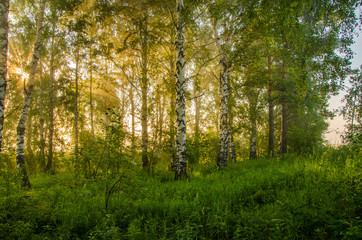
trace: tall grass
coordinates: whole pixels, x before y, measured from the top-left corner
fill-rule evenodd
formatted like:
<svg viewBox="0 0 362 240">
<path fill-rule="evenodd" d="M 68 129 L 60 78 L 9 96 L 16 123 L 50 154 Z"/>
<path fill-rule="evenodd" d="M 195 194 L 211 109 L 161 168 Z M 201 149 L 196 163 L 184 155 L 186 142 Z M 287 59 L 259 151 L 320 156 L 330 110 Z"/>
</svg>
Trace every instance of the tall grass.
<svg viewBox="0 0 362 240">
<path fill-rule="evenodd" d="M 194 167 L 189 180 L 174 182 L 171 173 L 157 169 L 153 176 L 131 174 L 121 182 L 110 198 L 108 210 L 105 211 L 105 196 L 107 187 L 116 180 L 105 177 L 94 180 L 77 179 L 70 174 L 52 176 L 40 175 L 32 179 L 33 187 L 32 191 L 24 191 L 11 184 L 1 183 L 1 193 L 8 192 L 0 197 L 0 238 L 9 239 L 177 239 L 362 239 L 361 222 L 361 153 L 342 148 L 302 157 L 290 155 L 272 159 L 260 159 L 235 163 L 225 169 L 217 171 L 213 165 L 199 165 Z M 2 174 L 2 181 L 8 177 Z"/>
</svg>

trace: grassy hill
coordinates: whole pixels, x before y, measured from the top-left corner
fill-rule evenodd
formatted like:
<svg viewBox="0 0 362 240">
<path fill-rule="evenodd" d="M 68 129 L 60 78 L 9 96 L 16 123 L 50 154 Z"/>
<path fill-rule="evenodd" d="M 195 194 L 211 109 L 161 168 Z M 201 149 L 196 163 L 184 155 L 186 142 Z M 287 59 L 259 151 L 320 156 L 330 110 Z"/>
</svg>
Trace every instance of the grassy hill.
<svg viewBox="0 0 362 240">
<path fill-rule="evenodd" d="M 218 170 L 212 165 L 199 165 L 194 167 L 189 179 L 175 182 L 171 173 L 160 167 L 150 176 L 128 167 L 115 173 L 104 174 L 93 178 L 74 177 L 71 173 L 59 173 L 55 175 L 40 175 L 32 177 L 33 188 L 29 190 L 22 190 L 18 187 L 16 174 L 2 171 L 0 181 L 0 239 L 7 239 L 362 239 L 361 208 L 362 201 L 361 190 L 361 152 L 344 149 L 330 150 L 310 156 L 300 157 L 290 155 L 272 159 L 260 159 L 235 163 L 222 170 Z"/>
</svg>

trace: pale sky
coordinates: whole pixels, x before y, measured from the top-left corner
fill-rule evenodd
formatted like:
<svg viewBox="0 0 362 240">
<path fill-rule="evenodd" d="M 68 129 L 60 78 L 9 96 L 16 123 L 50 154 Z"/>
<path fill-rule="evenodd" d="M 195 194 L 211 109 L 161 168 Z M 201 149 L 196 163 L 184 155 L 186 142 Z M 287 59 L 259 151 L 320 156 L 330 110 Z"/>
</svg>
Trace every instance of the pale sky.
<svg viewBox="0 0 362 240">
<path fill-rule="evenodd" d="M 336 145 L 338 145 L 342 143 L 342 139 L 340 135 L 345 131 L 344 125 L 346 124 L 342 116 L 337 116 L 333 119 L 329 121 L 330 125 L 328 131 L 325 135 L 325 139 L 327 140 L 329 144 Z M 362 64 L 362 30 L 358 30 L 359 36 L 354 39 L 355 43 L 352 45 L 352 49 L 355 54 L 353 59 L 352 60 L 352 68 L 359 68 Z M 337 96 L 332 96 L 332 97 L 329 101 L 329 110 L 333 110 L 341 108 L 344 105 L 341 101 L 346 93 L 344 91 L 340 91 L 342 92 Z M 346 82 L 348 81 L 347 79 Z"/>
</svg>

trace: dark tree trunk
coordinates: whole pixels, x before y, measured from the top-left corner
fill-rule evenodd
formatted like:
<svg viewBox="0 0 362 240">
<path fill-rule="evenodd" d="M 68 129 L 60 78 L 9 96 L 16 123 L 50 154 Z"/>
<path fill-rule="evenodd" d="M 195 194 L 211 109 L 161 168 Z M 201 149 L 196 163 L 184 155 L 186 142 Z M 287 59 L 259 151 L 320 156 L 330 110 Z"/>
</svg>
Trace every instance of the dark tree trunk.
<svg viewBox="0 0 362 240">
<path fill-rule="evenodd" d="M 169 112 L 170 119 L 169 123 L 170 139 L 170 150 L 171 166 L 171 170 L 174 171 L 176 170 L 176 155 L 175 136 L 176 132 L 175 128 L 176 106 L 176 94 L 175 75 L 176 77 L 175 70 L 175 61 L 174 56 L 170 56 L 170 63 L 169 61 L 170 67 L 170 114 Z M 174 31 L 172 31 L 171 34 L 171 52 L 175 52 L 174 37 Z"/>
<path fill-rule="evenodd" d="M 49 102 L 48 109 L 49 107 L 48 126 L 48 163 L 47 161 L 46 171 L 48 172 L 52 171 L 53 159 L 53 144 L 54 122 L 54 85 L 54 76 L 55 72 L 54 67 L 54 56 L 55 52 L 54 45 L 55 24 L 53 22 L 52 26 L 51 47 L 50 70 L 49 87 Z"/>
<path fill-rule="evenodd" d="M 252 97 L 249 97 L 250 111 L 249 109 L 250 115 L 251 126 L 250 141 L 250 159 L 254 159 L 257 158 L 257 122 L 256 113 L 257 97 L 255 100 L 254 96 L 250 96 Z"/>
<path fill-rule="evenodd" d="M 75 81 L 75 93 L 74 112 L 74 129 L 75 139 L 74 143 L 75 159 L 75 165 L 77 174 L 79 174 L 80 169 L 79 156 L 79 148 L 78 144 L 79 134 L 78 126 L 79 114 L 78 107 L 79 89 L 78 82 L 79 78 L 78 74 L 79 70 L 79 46 L 77 46 L 76 53 L 76 58 Z"/>
<path fill-rule="evenodd" d="M 281 129 L 281 133 L 280 146 L 278 152 L 280 154 L 286 154 L 287 152 L 287 129 L 288 131 L 287 120 L 288 116 L 287 109 L 286 90 L 285 83 L 286 79 L 285 78 L 285 63 L 283 60 L 282 67 L 282 81 L 284 86 L 283 87 L 282 92 L 283 96 L 282 101 L 282 114 Z"/>
<path fill-rule="evenodd" d="M 40 165 L 42 170 L 45 170 L 46 163 L 45 162 L 45 148 L 44 129 L 44 114 L 43 110 L 44 106 L 44 93 L 43 84 L 42 69 L 42 65 L 40 62 L 40 73 L 39 80 L 40 90 L 40 94 L 39 99 L 40 97 L 39 110 L 39 128 L 40 142 L 39 147 Z"/>
<path fill-rule="evenodd" d="M 200 85 L 199 80 L 200 79 L 196 78 L 194 84 L 194 94 L 195 114 L 195 127 L 194 131 L 195 135 L 195 163 L 199 163 L 200 153 L 200 129 L 200 125 L 201 105 L 201 101 L 200 96 L 198 96 L 200 92 Z"/>
<path fill-rule="evenodd" d="M 275 133 L 274 128 L 274 106 L 272 97 L 272 82 L 271 63 L 271 58 L 272 57 L 268 56 L 267 61 L 267 66 L 269 74 L 268 89 L 268 117 L 269 131 L 268 138 L 269 136 L 268 149 L 268 153 L 269 157 L 274 157 L 274 137 Z"/>
<path fill-rule="evenodd" d="M 228 137 L 229 145 L 229 158 L 232 163 L 235 163 L 236 161 L 236 154 L 234 141 L 233 134 L 233 115 L 231 111 L 230 110 L 229 123 L 229 133 Z"/>
<path fill-rule="evenodd" d="M 90 72 L 90 84 L 89 89 L 90 93 L 89 100 L 90 108 L 90 112 L 91 130 L 92 140 L 95 141 L 94 123 L 94 114 L 93 97 L 93 71 L 92 64 L 93 66 L 93 61 L 91 61 Z"/>
<path fill-rule="evenodd" d="M 148 71 L 148 28 L 147 23 L 148 25 L 147 19 L 147 15 L 144 20 L 140 24 L 141 51 L 142 64 L 141 81 L 142 104 L 141 113 L 142 138 L 142 166 L 145 171 L 149 173 L 150 165 L 148 155 L 148 102 L 147 98 L 148 92 L 148 75 L 147 77 Z"/>
<path fill-rule="evenodd" d="M 131 158 L 133 162 L 135 158 L 135 147 L 136 145 L 135 140 L 136 142 L 135 133 L 135 109 L 134 96 L 133 81 L 130 88 L 129 98 L 130 96 L 131 112 L 131 120 L 132 124 L 131 129 L 132 127 L 131 144 Z"/>
</svg>

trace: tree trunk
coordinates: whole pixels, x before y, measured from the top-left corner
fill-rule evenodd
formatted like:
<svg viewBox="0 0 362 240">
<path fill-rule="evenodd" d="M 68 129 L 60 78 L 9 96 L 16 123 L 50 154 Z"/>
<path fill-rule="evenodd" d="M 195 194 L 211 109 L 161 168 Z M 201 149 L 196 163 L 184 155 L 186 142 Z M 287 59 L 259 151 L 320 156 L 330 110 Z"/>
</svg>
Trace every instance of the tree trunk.
<svg viewBox="0 0 362 240">
<path fill-rule="evenodd" d="M 162 95 L 160 96 L 162 100 L 160 100 L 160 106 L 159 110 L 160 114 L 159 119 L 159 131 L 158 148 L 158 161 L 162 160 L 161 159 L 162 142 L 163 138 L 163 124 L 164 112 L 165 100 L 166 98 Z"/>
<path fill-rule="evenodd" d="M 171 56 L 170 59 L 170 94 L 170 114 L 169 112 L 170 119 L 169 123 L 170 139 L 170 150 L 171 166 L 171 170 L 174 171 L 176 170 L 176 156 L 175 135 L 175 128 L 176 106 L 176 93 L 175 88 L 176 90 L 175 75 L 176 77 L 175 70 L 175 61 L 174 56 Z M 171 31 L 171 52 L 175 52 L 174 37 L 174 31 Z"/>
<path fill-rule="evenodd" d="M 8 40 L 8 22 L 9 4 L 9 0 L 3 0 L 0 4 L 0 154 L 1 154 L 2 146 L 2 134 L 4 119 L 5 95 L 7 83 L 6 76 L 7 78 L 7 62 Z M 0 161 L 1 159 L 1 155 L 0 156 Z"/>
<path fill-rule="evenodd" d="M 186 128 L 185 105 L 185 90 L 186 86 L 185 73 L 185 65 L 184 42 L 184 32 L 185 22 L 183 16 L 183 0 L 176 0 L 176 17 L 177 15 L 175 44 L 176 48 L 176 110 L 177 126 L 176 149 L 176 161 L 175 180 L 181 179 L 183 177 L 187 177 L 186 144 Z"/>
<path fill-rule="evenodd" d="M 142 67 L 141 91 L 142 95 L 141 121 L 142 131 L 142 166 L 145 171 L 149 172 L 150 163 L 148 157 L 148 103 L 147 99 L 148 89 L 148 78 L 147 74 L 148 70 L 148 42 L 147 15 L 144 20 L 145 21 L 141 21 L 140 26 L 141 49 Z"/>
<path fill-rule="evenodd" d="M 48 126 L 48 160 L 47 164 L 46 169 L 47 172 L 52 171 L 53 159 L 53 143 L 54 123 L 54 92 L 53 88 L 54 82 L 54 43 L 55 25 L 53 22 L 52 27 L 51 46 L 50 67 L 49 89 L 49 102 L 48 109 L 49 107 Z"/>
<path fill-rule="evenodd" d="M 257 138 L 256 123 L 256 119 L 255 117 L 251 117 L 251 127 L 250 144 L 250 159 L 255 159 L 257 156 L 257 146 L 256 142 Z"/>
<path fill-rule="evenodd" d="M 76 53 L 76 60 L 75 79 L 75 94 L 74 113 L 74 129 L 75 139 L 74 143 L 75 157 L 75 164 L 77 173 L 78 175 L 80 170 L 79 155 L 79 151 L 78 140 L 79 136 L 78 123 L 79 116 L 78 105 L 79 89 L 78 85 L 78 81 L 79 75 L 78 77 L 79 65 L 79 46 L 77 46 Z"/>
<path fill-rule="evenodd" d="M 32 134 L 33 136 L 32 127 L 32 121 L 33 113 L 31 110 L 31 106 L 28 113 L 28 114 L 26 126 L 27 132 L 26 141 L 26 150 L 28 154 L 28 159 L 27 164 L 28 162 L 29 167 L 33 167 L 33 160 L 34 154 L 32 148 Z"/>
<path fill-rule="evenodd" d="M 94 123 L 94 114 L 93 97 L 93 68 L 92 70 L 93 61 L 91 61 L 90 72 L 90 85 L 89 89 L 90 93 L 89 101 L 90 107 L 90 114 L 91 128 L 91 132 L 93 143 L 95 140 Z"/>
<path fill-rule="evenodd" d="M 268 156 L 270 157 L 274 157 L 274 134 L 275 136 L 274 129 L 274 107 L 272 97 L 272 82 L 271 63 L 271 58 L 272 57 L 268 56 L 267 61 L 267 66 L 269 74 L 268 89 L 268 111 L 269 109 L 268 115 L 269 133 L 268 152 Z"/>
<path fill-rule="evenodd" d="M 130 88 L 130 95 L 129 93 L 131 108 L 131 120 L 132 124 L 131 128 L 132 133 L 131 138 L 131 158 L 133 162 L 135 158 L 135 145 L 136 147 L 135 140 L 135 109 L 134 96 L 133 81 Z"/>
<path fill-rule="evenodd" d="M 194 131 L 195 135 L 195 163 L 199 163 L 200 153 L 200 124 L 201 106 L 201 101 L 199 96 L 198 96 L 200 92 L 200 85 L 199 80 L 200 79 L 196 78 L 194 84 L 194 94 L 195 114 L 195 127 Z"/>
<path fill-rule="evenodd" d="M 250 95 L 252 96 L 249 96 L 249 105 L 250 109 L 249 109 L 251 125 L 250 140 L 250 159 L 254 159 L 257 158 L 257 117 L 256 119 L 257 108 L 256 110 L 258 98 L 257 96 Z"/>
<path fill-rule="evenodd" d="M 233 110 L 234 100 L 233 96 L 232 91 L 229 91 L 230 97 L 229 95 L 228 110 L 229 111 L 228 114 L 229 115 L 228 122 L 228 139 L 229 149 L 228 147 L 229 160 L 233 163 L 237 162 L 236 161 L 236 156 L 234 140 L 233 133 L 233 123 L 234 119 Z M 230 89 L 230 78 L 228 78 L 228 83 Z"/>
<path fill-rule="evenodd" d="M 228 127 L 228 102 L 229 96 L 228 71 L 228 67 L 226 61 L 226 57 L 222 56 L 220 60 L 220 88 L 221 92 L 220 111 L 220 128 L 219 149 L 217 165 L 220 167 L 227 167 L 228 145 L 228 136 L 229 132 Z"/>
<path fill-rule="evenodd" d="M 281 127 L 281 131 L 280 148 L 279 146 L 278 154 L 286 154 L 287 152 L 287 120 L 288 116 L 287 111 L 286 90 L 286 88 L 284 85 L 282 91 L 283 96 L 282 101 L 282 114 Z M 282 77 L 281 75 L 282 80 L 282 84 L 285 85 L 285 80 L 286 82 L 285 75 L 285 63 L 283 60 L 282 67 Z"/>
<path fill-rule="evenodd" d="M 228 147 L 228 137 L 229 133 L 228 126 L 228 116 L 229 94 L 229 70 L 227 57 L 224 48 L 227 43 L 221 44 L 220 38 L 217 31 L 216 26 L 216 21 L 213 25 L 213 32 L 219 52 L 220 56 L 220 60 L 219 64 L 220 70 L 220 80 L 219 78 L 220 86 L 220 125 L 219 146 L 219 150 L 218 154 L 217 163 L 218 167 L 227 167 Z"/>
<path fill-rule="evenodd" d="M 233 115 L 230 109 L 229 118 L 229 133 L 228 137 L 229 145 L 229 158 L 232 163 L 235 163 L 236 161 L 236 154 L 234 141 L 233 134 Z"/>
<path fill-rule="evenodd" d="M 39 104 L 39 128 L 40 142 L 39 146 L 40 164 L 42 170 L 45 170 L 45 149 L 44 130 L 44 115 L 43 111 L 44 103 L 44 93 L 43 84 L 42 69 L 42 65 L 40 62 L 40 72 L 39 81 L 40 81 L 39 85 L 40 89 Z"/>
<path fill-rule="evenodd" d="M 34 80 L 37 66 L 42 42 L 42 32 L 43 26 L 44 12 L 46 0 L 42 0 L 39 12 L 39 16 L 37 20 L 37 32 L 34 45 L 34 49 L 32 59 L 30 65 L 31 65 L 29 77 L 27 85 L 24 89 L 24 98 L 22 110 L 18 124 L 17 129 L 17 149 L 16 153 L 17 167 L 19 171 L 22 176 L 22 180 L 21 185 L 24 187 L 31 187 L 29 179 L 27 175 L 24 156 L 24 142 L 25 126 L 28 113 L 31 102 L 32 91 L 34 84 Z"/>
</svg>

